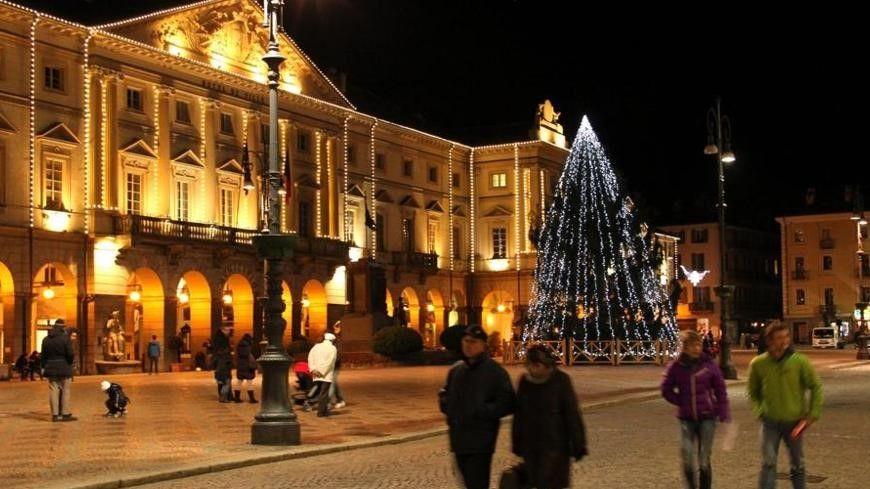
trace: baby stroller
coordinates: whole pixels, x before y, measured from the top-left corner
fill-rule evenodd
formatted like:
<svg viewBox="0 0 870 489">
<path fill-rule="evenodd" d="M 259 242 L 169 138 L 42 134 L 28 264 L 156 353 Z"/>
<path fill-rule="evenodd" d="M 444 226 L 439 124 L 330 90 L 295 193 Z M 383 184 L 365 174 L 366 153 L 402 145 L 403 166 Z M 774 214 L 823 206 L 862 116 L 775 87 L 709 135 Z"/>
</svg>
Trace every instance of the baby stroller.
<svg viewBox="0 0 870 489">
<path fill-rule="evenodd" d="M 307 361 L 302 360 L 294 363 L 293 368 L 293 372 L 295 373 L 297 382 L 297 391 L 291 396 L 295 405 L 304 405 L 308 400 L 313 399 L 309 394 L 316 394 L 313 379 L 310 373 Z"/>
</svg>

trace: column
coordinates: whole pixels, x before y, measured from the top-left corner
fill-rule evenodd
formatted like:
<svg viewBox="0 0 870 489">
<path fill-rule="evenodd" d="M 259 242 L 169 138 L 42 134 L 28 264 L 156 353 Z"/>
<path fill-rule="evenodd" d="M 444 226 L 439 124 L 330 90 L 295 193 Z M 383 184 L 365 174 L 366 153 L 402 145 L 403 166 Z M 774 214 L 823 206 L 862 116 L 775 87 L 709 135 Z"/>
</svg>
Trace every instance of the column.
<svg viewBox="0 0 870 489">
<path fill-rule="evenodd" d="M 169 370 L 167 367 L 169 364 L 179 362 L 179 351 L 175 348 L 170 348 L 173 344 L 175 336 L 177 335 L 177 323 L 178 302 L 177 298 L 174 294 L 165 296 L 164 301 L 164 320 L 162 344 L 163 348 L 163 370 Z"/>
<path fill-rule="evenodd" d="M 157 130 L 157 144 L 156 151 L 158 156 L 156 172 L 156 176 L 152 179 L 155 185 L 151 195 L 156 201 L 152 206 L 154 216 L 170 216 L 171 174 L 171 146 L 172 140 L 171 135 L 172 121 L 170 106 L 174 90 L 166 86 L 160 86 L 155 90 L 158 100 L 156 104 L 157 112 L 155 123 Z"/>
</svg>

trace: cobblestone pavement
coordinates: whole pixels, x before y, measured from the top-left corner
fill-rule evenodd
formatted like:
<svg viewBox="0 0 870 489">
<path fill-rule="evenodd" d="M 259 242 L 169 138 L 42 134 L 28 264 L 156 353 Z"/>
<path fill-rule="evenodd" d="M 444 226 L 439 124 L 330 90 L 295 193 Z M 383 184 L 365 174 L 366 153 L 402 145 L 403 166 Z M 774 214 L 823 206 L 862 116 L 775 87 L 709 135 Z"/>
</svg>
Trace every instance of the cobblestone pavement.
<svg viewBox="0 0 870 489">
<path fill-rule="evenodd" d="M 69 487 L 101 481 L 148 475 L 157 471 L 176 470 L 286 452 L 287 448 L 250 446 L 250 425 L 260 405 L 216 403 L 216 388 L 210 372 L 151 375 L 140 374 L 106 378 L 122 383 L 132 400 L 129 416 L 118 419 L 102 418 L 104 397 L 98 386 L 103 377 L 93 376 L 75 378 L 73 383 L 72 408 L 79 421 L 71 423 L 51 423 L 47 404 L 48 390 L 46 382 L 0 382 L 0 454 L 0 470 L 4 487 Z M 422 431 L 445 426 L 434 400 L 449 367 L 407 367 L 343 371 L 341 380 L 349 405 L 327 420 L 299 411 L 304 447 L 382 439 L 390 435 Z M 661 372 L 661 366 L 628 366 L 624 367 L 581 367 L 569 369 L 584 403 L 612 399 L 656 388 Z M 828 365 L 853 359 L 854 352 L 832 352 L 814 355 L 818 365 Z M 734 363 L 744 368 L 751 354 L 737 352 Z M 511 377 L 518 378 L 520 367 L 509 367 Z M 436 455 L 420 454 L 421 461 Z M 449 475 L 448 463 L 441 471 Z M 435 458 L 447 460 L 443 452 Z M 396 468 L 389 460 L 387 466 Z"/>
<path fill-rule="evenodd" d="M 452 488 L 458 487 L 445 435 L 394 446 L 380 447 L 257 466 L 142 486 L 143 489 L 172 489 L 232 487 L 241 483 L 246 487 L 291 488 L 305 487 L 352 488 Z M 660 399 L 631 403 L 585 413 L 591 455 L 574 466 L 573 487 L 624 488 L 683 488 L 678 449 L 678 427 L 671 407 Z M 807 487 L 822 489 L 856 489 L 868 487 L 867 476 L 855 468 L 865 466 L 867 449 L 866 434 L 870 429 L 867 407 L 870 402 L 870 366 L 839 370 L 822 370 L 826 401 L 822 419 L 807 432 L 806 451 L 808 474 L 824 479 Z M 735 489 L 756 487 L 757 470 L 760 464 L 758 423 L 752 417 L 744 397 L 745 386 L 737 385 L 728 389 L 733 402 L 734 423 L 738 433 L 735 450 L 725 451 L 722 445 L 722 427 L 717 434 L 713 462 L 715 487 Z M 508 452 L 508 430 L 503 428 L 494 462 L 494 474 L 518 461 Z M 778 472 L 787 472 L 788 459 L 781 449 Z M 780 481 L 778 488 L 790 487 L 787 481 Z M 492 485 L 498 484 L 494 475 Z"/>
</svg>

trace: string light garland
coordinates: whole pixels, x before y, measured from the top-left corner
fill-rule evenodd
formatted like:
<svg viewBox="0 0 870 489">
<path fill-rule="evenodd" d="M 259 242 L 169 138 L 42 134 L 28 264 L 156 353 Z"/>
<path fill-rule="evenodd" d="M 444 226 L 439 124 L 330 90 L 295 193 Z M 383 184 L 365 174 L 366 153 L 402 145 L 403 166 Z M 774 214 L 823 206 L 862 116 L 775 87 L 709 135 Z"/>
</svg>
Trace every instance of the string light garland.
<svg viewBox="0 0 870 489">
<path fill-rule="evenodd" d="M 90 182 L 91 174 L 90 170 L 91 166 L 91 112 L 90 108 L 91 100 L 91 76 L 89 56 L 90 48 L 90 43 L 93 37 L 93 30 L 89 30 L 88 34 L 83 43 L 83 89 L 82 96 L 83 118 L 83 131 L 84 133 L 83 144 L 84 153 L 83 157 L 84 171 L 83 186 L 84 190 L 84 208 L 83 227 L 85 235 L 89 235 L 90 215 Z"/>
<path fill-rule="evenodd" d="M 584 116 L 542 227 L 535 276 L 535 293 L 531 302 L 524 339 L 572 339 L 579 341 L 584 355 L 605 356 L 610 352 L 595 351 L 590 342 L 620 340 L 637 341 L 630 354 L 655 354 L 654 340 L 667 340 L 673 349 L 677 329 L 674 314 L 665 291 L 656 278 L 653 233 L 640 233 L 633 203 L 626 197 L 610 162 L 588 120 Z"/>
<path fill-rule="evenodd" d="M 471 223 L 470 228 L 470 246 L 469 269 L 471 273 L 475 272 L 476 259 L 475 257 L 476 249 L 475 245 L 476 239 L 476 212 L 475 197 L 476 195 L 474 174 L 475 176 L 474 159 L 475 148 L 471 148 L 469 159 L 469 177 L 470 199 L 470 219 Z"/>
<path fill-rule="evenodd" d="M 521 268 L 520 264 L 521 234 L 520 230 L 521 222 L 520 195 L 520 174 L 519 151 L 519 145 L 515 143 L 513 147 L 514 161 L 514 237 L 515 247 L 514 251 L 515 261 L 515 269 L 519 272 Z"/>
<path fill-rule="evenodd" d="M 370 233 L 371 237 L 370 246 L 371 249 L 370 254 L 372 260 L 376 260 L 377 256 L 377 211 L 375 194 L 376 190 L 376 161 L 375 138 L 375 131 L 379 121 L 376 119 L 370 127 L 370 190 L 371 212 L 371 218 L 375 220 L 376 225 L 376 229 Z"/>
<path fill-rule="evenodd" d="M 163 88 L 155 84 L 153 87 L 153 113 L 154 126 L 153 149 L 154 153 L 159 156 L 160 122 L 161 124 L 160 113 L 160 99 L 163 92 Z M 151 190 L 150 194 L 151 198 L 151 208 L 156 210 L 157 206 L 158 198 L 157 190 L 159 186 L 159 162 L 153 166 Z M 149 163 L 149 171 L 151 166 Z M 151 213 L 156 215 L 156 212 Z"/>
<path fill-rule="evenodd" d="M 322 170 L 321 153 L 321 131 L 315 131 L 315 140 L 316 144 L 315 149 L 316 173 L 315 179 L 317 184 L 316 195 L 316 223 L 315 236 L 320 237 L 322 234 L 322 218 L 321 187 L 322 176 L 321 175 Z"/>
<path fill-rule="evenodd" d="M 200 97 L 200 119 L 199 123 L 200 131 L 200 140 L 199 157 L 202 165 L 206 165 L 207 148 L 206 139 L 206 132 L 207 110 L 212 105 L 212 101 L 205 97 Z M 205 200 L 205 179 L 202 175 L 198 175 L 200 186 L 200 202 L 201 208 L 199 213 L 199 218 L 200 222 L 206 222 L 205 215 L 207 206 Z"/>
<path fill-rule="evenodd" d="M 454 188 L 453 165 L 453 156 L 455 145 L 451 145 L 448 151 L 448 224 L 449 230 L 448 234 L 449 254 L 449 270 L 454 271 L 454 248 L 455 246 L 453 232 L 453 219 L 454 197 L 453 188 Z"/>
<path fill-rule="evenodd" d="M 349 147 L 349 128 L 348 130 L 350 116 L 345 116 L 343 123 L 342 145 L 343 175 L 343 224 L 343 241 L 349 241 L 350 235 L 350 227 L 353 224 L 349 222 L 348 201 L 348 195 L 349 177 L 348 173 L 349 169 Z"/>
<path fill-rule="evenodd" d="M 280 147 L 281 175 L 286 176 L 287 174 L 287 166 L 292 163 L 286 158 L 287 152 L 287 129 L 288 121 L 283 119 L 279 121 L 280 139 L 279 143 Z M 280 206 L 281 226 L 282 232 L 287 233 L 287 209 L 286 186 L 292 185 L 292 182 L 284 182 L 282 197 Z"/>
<path fill-rule="evenodd" d="M 30 32 L 30 99 L 29 129 L 30 131 L 29 162 L 29 225 L 32 229 L 35 224 L 34 218 L 35 196 L 36 133 L 36 45 L 37 25 L 40 20 L 39 14 L 35 14 L 31 23 Z"/>
<path fill-rule="evenodd" d="M 107 75 L 105 72 L 100 75 L 100 105 L 101 115 L 100 138 L 101 183 L 100 194 L 100 203 L 99 208 L 107 208 L 108 204 L 107 197 L 107 173 L 108 165 L 107 161 L 108 157 L 106 141 L 108 137 L 108 84 Z"/>
</svg>

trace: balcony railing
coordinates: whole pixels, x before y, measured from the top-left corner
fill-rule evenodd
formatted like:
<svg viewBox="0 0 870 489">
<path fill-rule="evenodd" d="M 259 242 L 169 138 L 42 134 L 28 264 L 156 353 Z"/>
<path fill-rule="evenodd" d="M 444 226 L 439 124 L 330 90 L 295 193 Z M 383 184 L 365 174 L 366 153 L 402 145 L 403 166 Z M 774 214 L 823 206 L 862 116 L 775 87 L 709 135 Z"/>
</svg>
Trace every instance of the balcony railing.
<svg viewBox="0 0 870 489">
<path fill-rule="evenodd" d="M 834 239 L 832 238 L 823 238 L 821 239 L 820 240 L 819 245 L 821 249 L 832 249 L 834 248 L 836 243 Z"/>
<path fill-rule="evenodd" d="M 252 246 L 252 238 L 257 235 L 259 231 L 253 230 L 174 220 L 140 215 L 127 215 L 118 217 L 115 222 L 115 234 L 130 234 L 136 238 L 144 238 L 162 241 L 184 242 L 191 241 L 242 246 Z M 294 241 L 294 252 L 303 255 L 309 255 L 334 258 L 342 260 L 346 260 L 348 256 L 348 244 L 342 241 L 320 237 L 311 237 L 307 238 L 297 237 Z"/>
<path fill-rule="evenodd" d="M 809 275 L 807 270 L 800 269 L 798 270 L 794 270 L 792 273 L 792 278 L 795 280 L 808 280 L 808 275 Z"/>
<path fill-rule="evenodd" d="M 689 304 L 690 312 L 712 312 L 714 309 L 714 304 L 711 302 L 695 302 Z"/>
<path fill-rule="evenodd" d="M 837 310 L 836 305 L 832 304 L 823 304 L 819 306 L 820 315 L 835 316 L 837 315 Z"/>
<path fill-rule="evenodd" d="M 130 234 L 134 236 L 189 241 L 217 242 L 235 245 L 251 245 L 253 236 L 257 235 L 257 231 L 200 223 L 173 220 L 149 216 L 136 215 L 118 216 L 116 221 L 115 230 L 116 234 Z"/>
<path fill-rule="evenodd" d="M 434 253 L 408 252 L 401 251 L 403 252 L 392 252 L 391 260 L 392 264 L 416 269 L 429 270 L 438 270 L 438 255 Z"/>
</svg>

